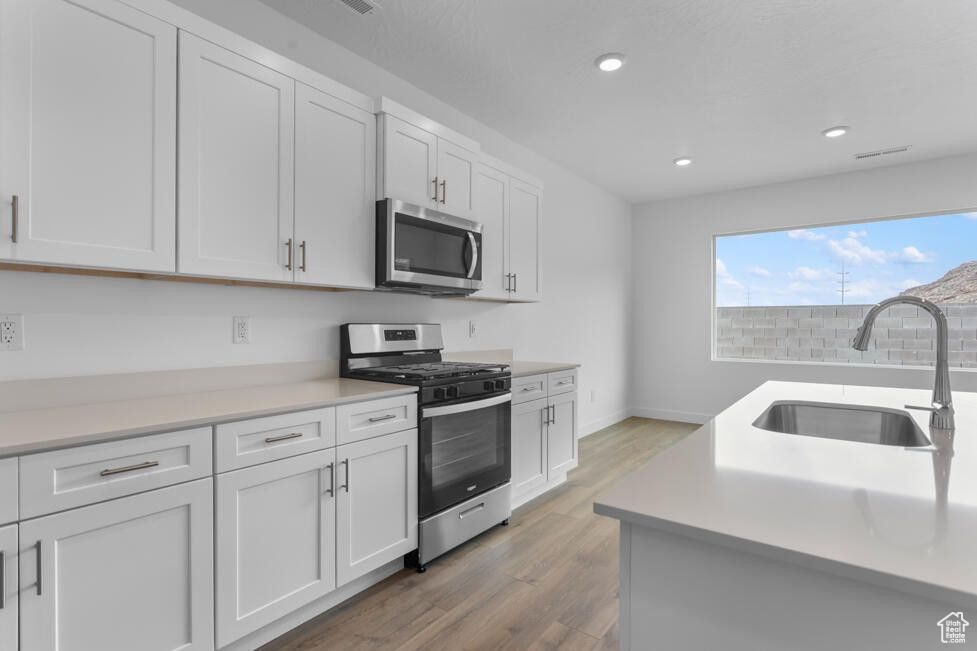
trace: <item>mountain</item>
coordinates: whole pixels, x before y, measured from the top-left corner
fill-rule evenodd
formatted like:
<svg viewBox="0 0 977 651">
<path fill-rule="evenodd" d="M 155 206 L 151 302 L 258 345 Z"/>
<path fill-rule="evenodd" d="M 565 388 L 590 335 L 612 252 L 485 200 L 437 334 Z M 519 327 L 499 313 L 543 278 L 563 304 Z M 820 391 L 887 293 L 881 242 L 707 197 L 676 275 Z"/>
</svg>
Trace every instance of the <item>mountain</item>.
<svg viewBox="0 0 977 651">
<path fill-rule="evenodd" d="M 977 259 L 963 264 L 948 272 L 940 279 L 931 283 L 908 289 L 902 292 L 902 295 L 909 295 L 925 299 L 937 304 L 950 303 L 977 303 Z"/>
</svg>

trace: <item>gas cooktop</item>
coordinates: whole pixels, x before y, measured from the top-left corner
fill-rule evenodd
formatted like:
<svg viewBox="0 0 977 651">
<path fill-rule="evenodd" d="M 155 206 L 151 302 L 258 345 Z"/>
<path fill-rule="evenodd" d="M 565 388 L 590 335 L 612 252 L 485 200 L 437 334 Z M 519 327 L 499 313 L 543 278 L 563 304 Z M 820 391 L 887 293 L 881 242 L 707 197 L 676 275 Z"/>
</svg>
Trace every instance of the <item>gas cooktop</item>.
<svg viewBox="0 0 977 651">
<path fill-rule="evenodd" d="M 504 364 L 493 364 L 441 361 L 441 362 L 412 363 L 356 369 L 352 374 L 363 377 L 392 378 L 404 380 L 421 380 L 451 378 L 462 378 L 479 375 L 503 373 L 509 368 Z"/>
</svg>

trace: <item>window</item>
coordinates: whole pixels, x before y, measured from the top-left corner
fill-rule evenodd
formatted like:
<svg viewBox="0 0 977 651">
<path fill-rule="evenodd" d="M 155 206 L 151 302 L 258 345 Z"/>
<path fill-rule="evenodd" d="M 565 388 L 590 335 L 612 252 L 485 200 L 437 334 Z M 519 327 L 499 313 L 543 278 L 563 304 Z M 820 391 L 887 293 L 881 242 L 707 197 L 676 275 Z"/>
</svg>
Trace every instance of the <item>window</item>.
<svg viewBox="0 0 977 651">
<path fill-rule="evenodd" d="M 715 353 L 720 358 L 932 366 L 935 361 L 935 325 L 928 314 L 908 305 L 895 305 L 878 318 L 869 351 L 852 350 L 851 340 L 869 308 L 878 301 L 899 294 L 912 294 L 943 306 L 950 324 L 950 366 L 977 369 L 977 211 L 948 214 L 799 229 L 719 236 L 715 237 Z"/>
</svg>

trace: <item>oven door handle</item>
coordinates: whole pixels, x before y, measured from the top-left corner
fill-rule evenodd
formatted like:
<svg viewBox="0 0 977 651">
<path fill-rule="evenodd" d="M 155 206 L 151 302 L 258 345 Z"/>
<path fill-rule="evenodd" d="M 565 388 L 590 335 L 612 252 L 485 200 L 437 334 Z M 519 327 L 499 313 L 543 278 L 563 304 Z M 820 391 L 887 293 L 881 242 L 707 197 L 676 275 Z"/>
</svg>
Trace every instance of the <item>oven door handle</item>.
<svg viewBox="0 0 977 651">
<path fill-rule="evenodd" d="M 473 233 L 469 231 L 467 234 L 468 240 L 472 253 L 472 257 L 466 277 L 470 279 L 472 278 L 477 267 L 478 257 L 479 257 L 477 243 L 476 239 Z"/>
<path fill-rule="evenodd" d="M 511 393 L 504 394 L 481 400 L 438 407 L 422 407 L 422 418 L 434 417 L 467 412 L 511 402 Z"/>
</svg>

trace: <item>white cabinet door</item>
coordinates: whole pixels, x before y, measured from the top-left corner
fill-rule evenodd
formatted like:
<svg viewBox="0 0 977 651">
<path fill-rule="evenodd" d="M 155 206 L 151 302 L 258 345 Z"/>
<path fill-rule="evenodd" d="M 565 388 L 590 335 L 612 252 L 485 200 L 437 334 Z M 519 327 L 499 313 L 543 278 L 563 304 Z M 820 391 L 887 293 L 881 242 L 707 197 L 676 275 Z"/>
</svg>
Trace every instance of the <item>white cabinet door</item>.
<svg viewBox="0 0 977 651">
<path fill-rule="evenodd" d="M 434 195 L 440 196 L 440 188 L 436 186 L 437 180 L 437 136 L 388 114 L 383 114 L 381 120 L 383 127 L 383 153 L 382 186 L 379 192 L 380 198 L 391 198 L 426 207 L 435 207 L 439 205 Z"/>
<path fill-rule="evenodd" d="M 18 574 L 18 529 L 16 524 L 0 528 L 0 649 L 13 651 L 18 648 L 18 605 L 19 601 Z"/>
<path fill-rule="evenodd" d="M 223 474 L 217 477 L 216 504 L 216 549 L 217 645 L 221 648 L 335 589 L 335 449 L 329 449 Z"/>
<path fill-rule="evenodd" d="M 526 494 L 547 482 L 548 467 L 547 462 L 547 434 L 546 421 L 547 399 L 543 399 L 512 405 L 512 447 L 511 451 L 512 471 L 512 493 L 514 498 Z"/>
<path fill-rule="evenodd" d="M 548 475 L 549 481 L 577 466 L 577 392 L 549 398 L 549 404 L 551 408 L 550 421 L 547 433 L 547 455 Z"/>
<path fill-rule="evenodd" d="M 0 0 L 0 258 L 29 262 L 171 272 L 175 267 L 176 86 L 176 28 L 115 0 Z M 13 213 L 13 196 L 17 202 L 16 228 Z"/>
<path fill-rule="evenodd" d="M 213 484 L 210 478 L 23 522 L 20 529 L 21 651 L 69 651 L 95 649 L 102 651 L 196 651 L 214 648 L 213 556 Z"/>
<path fill-rule="evenodd" d="M 513 274 L 511 295 L 513 299 L 527 301 L 539 300 L 541 293 L 541 260 L 540 247 L 542 235 L 541 191 L 537 188 L 513 178 L 510 181 L 509 242 L 509 271 Z"/>
<path fill-rule="evenodd" d="M 474 295 L 478 297 L 505 299 L 509 297 L 508 272 L 505 267 L 507 242 L 508 196 L 509 177 L 504 173 L 484 164 L 479 164 L 476 168 L 474 195 L 474 219 L 483 224 L 482 241 L 482 270 L 483 288 Z"/>
<path fill-rule="evenodd" d="M 179 75 L 179 272 L 190 274 L 290 282 L 296 248 L 293 241 L 293 210 L 294 80 L 257 63 L 185 32 L 180 32 Z"/>
<path fill-rule="evenodd" d="M 444 139 L 438 137 L 437 174 L 439 181 L 439 193 L 438 209 L 449 214 L 471 219 L 474 211 L 473 200 L 473 192 L 477 154 Z"/>
<path fill-rule="evenodd" d="M 296 86 L 295 218 L 295 240 L 298 244 L 295 279 L 300 282 L 344 287 L 372 289 L 375 285 L 374 251 L 375 247 L 376 128 L 375 115 L 298 82 Z"/>
<path fill-rule="evenodd" d="M 417 428 L 340 446 L 337 450 L 337 586 L 343 585 L 417 548 Z"/>
</svg>

